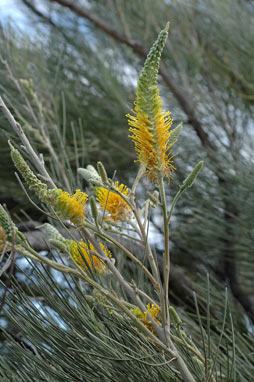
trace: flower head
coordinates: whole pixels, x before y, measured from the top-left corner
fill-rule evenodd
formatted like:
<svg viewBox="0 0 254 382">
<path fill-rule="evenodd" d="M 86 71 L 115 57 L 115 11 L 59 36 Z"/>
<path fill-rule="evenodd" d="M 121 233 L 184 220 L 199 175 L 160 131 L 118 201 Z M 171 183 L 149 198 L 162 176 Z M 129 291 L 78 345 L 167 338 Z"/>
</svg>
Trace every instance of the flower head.
<svg viewBox="0 0 254 382">
<path fill-rule="evenodd" d="M 108 271 L 106 266 L 102 259 L 95 255 L 97 252 L 94 247 L 90 242 L 86 243 L 83 241 L 76 242 L 71 240 L 69 244 L 70 251 L 75 261 L 80 267 L 86 271 L 89 269 L 95 269 L 98 274 L 102 274 Z M 100 244 L 101 248 L 107 257 L 111 258 L 111 253 L 101 242 Z"/>
<path fill-rule="evenodd" d="M 7 240 L 7 236 L 4 231 L 2 227 L 0 225 L 0 252 L 2 252 L 5 246 Z"/>
<path fill-rule="evenodd" d="M 84 208 L 86 203 L 88 199 L 88 195 L 85 193 L 78 190 L 72 195 L 60 189 L 55 190 L 55 199 L 53 204 L 56 211 L 63 218 L 71 220 L 75 224 L 82 224 L 85 215 Z"/>
<path fill-rule="evenodd" d="M 136 307 L 132 309 L 131 310 L 131 311 L 139 320 L 143 322 L 143 323 L 149 330 L 153 331 L 152 324 L 151 326 L 151 321 L 148 321 L 148 312 L 152 316 L 155 322 L 160 326 L 161 326 L 161 324 L 159 320 L 161 309 L 158 305 L 153 304 L 149 304 L 145 307 L 147 307 L 147 311 L 143 313 L 140 309 L 141 308 Z"/>
<path fill-rule="evenodd" d="M 172 162 L 172 155 L 171 147 L 175 142 L 171 135 L 175 131 L 170 129 L 173 121 L 170 116 L 171 113 L 162 111 L 162 104 L 157 83 L 159 64 L 161 53 L 167 37 L 167 26 L 160 34 L 157 40 L 149 53 L 139 79 L 138 84 L 134 111 L 134 115 L 128 114 L 131 135 L 130 136 L 134 143 L 137 156 L 137 161 L 141 162 L 146 168 L 147 175 L 154 181 L 156 181 L 159 173 L 170 179 L 172 171 L 175 169 Z"/>
<path fill-rule="evenodd" d="M 170 149 L 174 142 L 170 144 L 170 137 L 173 130 L 170 130 L 173 121 L 170 117 L 170 113 L 162 111 L 161 108 L 159 109 L 154 117 L 154 125 L 151 124 L 147 115 L 139 111 L 136 105 L 135 110 L 136 116 L 129 115 L 130 132 L 132 133 L 131 137 L 134 143 L 138 159 L 137 160 L 145 166 L 147 175 L 154 181 L 156 180 L 159 172 L 160 172 L 169 179 L 172 172 L 175 168 L 172 161 L 173 157 L 172 152 Z"/>
<path fill-rule="evenodd" d="M 18 150 L 13 147 L 9 141 L 11 149 L 11 153 L 12 159 L 16 167 L 25 180 L 31 190 L 33 190 L 40 200 L 53 207 L 60 216 L 66 219 L 70 219 L 74 224 L 82 224 L 84 217 L 84 207 L 86 203 L 88 198 L 87 194 L 80 191 L 81 190 L 76 190 L 75 194 L 71 195 L 67 192 L 60 189 L 52 188 L 54 189 L 48 189 L 47 185 L 41 182 L 32 171 L 25 161 L 21 155 Z"/>
<path fill-rule="evenodd" d="M 127 220 L 131 217 L 131 213 L 132 213 L 131 209 L 124 199 L 120 195 L 113 191 L 110 191 L 103 187 L 97 187 L 96 190 L 97 199 L 100 205 L 100 209 L 108 212 L 110 216 L 107 217 L 108 220 L 119 221 L 123 221 Z M 129 192 L 127 186 L 123 185 L 124 184 L 119 185 L 118 182 L 114 182 L 114 187 L 125 196 L 129 197 Z"/>
</svg>

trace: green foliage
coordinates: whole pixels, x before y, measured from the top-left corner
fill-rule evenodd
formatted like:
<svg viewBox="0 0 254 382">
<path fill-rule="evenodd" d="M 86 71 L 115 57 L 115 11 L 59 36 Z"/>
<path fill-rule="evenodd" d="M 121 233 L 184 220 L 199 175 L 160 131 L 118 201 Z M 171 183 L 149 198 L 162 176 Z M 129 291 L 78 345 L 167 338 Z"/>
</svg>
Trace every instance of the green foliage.
<svg viewBox="0 0 254 382">
<path fill-rule="evenodd" d="M 130 41 L 140 41 L 144 47 L 150 46 L 161 27 L 170 19 L 170 36 L 163 53 L 163 62 L 172 84 L 159 77 L 160 89 L 164 103 L 171 110 L 176 121 L 184 120 L 184 127 L 179 142 L 179 154 L 175 160 L 177 169 L 167 199 L 168 205 L 195 163 L 205 159 L 205 165 L 196 183 L 177 203 L 171 225 L 173 262 L 184 267 L 194 284 L 213 311 L 188 314 L 189 306 L 176 298 L 172 286 L 171 298 L 184 306 L 180 315 L 184 326 L 207 358 L 206 365 L 209 369 L 209 357 L 216 361 L 215 370 L 224 374 L 229 381 L 251 381 L 253 373 L 252 351 L 253 347 L 252 322 L 254 317 L 251 304 L 243 311 L 234 299 L 225 300 L 223 284 L 227 283 L 235 297 L 239 299 L 239 289 L 234 292 L 234 283 L 252 301 L 254 288 L 253 235 L 253 116 L 253 6 L 247 1 L 216 0 L 188 1 L 106 1 L 87 0 L 86 5 L 90 12 L 119 32 L 124 32 Z M 45 162 L 57 183 L 63 181 L 66 189 L 84 186 L 72 169 L 102 160 L 109 174 L 113 174 L 117 163 L 118 177 L 126 181 L 133 176 L 133 154 L 127 141 L 127 128 L 124 116 L 130 109 L 136 81 L 143 62 L 131 49 L 115 41 L 89 22 L 80 18 L 69 10 L 52 5 L 52 13 L 55 26 L 44 23 L 47 38 L 43 41 L 6 30 L 0 43 L 2 55 L 9 65 L 1 63 L 1 90 L 13 112 L 32 142 L 43 155 Z M 168 380 L 168 365 L 152 366 L 146 363 L 162 364 L 165 360 L 149 342 L 134 328 L 130 328 L 129 322 L 88 301 L 84 302 L 83 295 L 75 281 L 66 276 L 69 286 L 64 289 L 62 283 L 56 284 L 56 278 L 37 269 L 36 278 L 29 285 L 39 293 L 33 293 L 33 299 L 50 295 L 50 301 L 32 304 L 29 294 L 13 287 L 9 292 L 5 315 L 10 325 L 20 331 L 28 346 L 25 351 L 8 333 L 1 363 L 3 379 L 10 380 L 25 380 L 71 381 L 86 376 L 88 381 L 98 377 L 105 380 L 126 380 L 126 374 L 130 370 L 129 379 Z M 11 195 L 24 207 L 25 203 L 13 177 L 6 137 L 16 141 L 5 119 L 0 115 L 2 134 L 0 173 L 5 182 L 1 186 L 1 198 Z M 155 246 L 158 251 L 162 250 L 161 222 L 156 210 L 150 210 L 151 226 L 156 230 Z M 185 354 L 188 365 L 198 378 L 203 372 L 199 362 L 193 355 Z M 185 99 L 192 108 L 206 135 L 200 135 L 194 128 L 196 120 L 186 114 Z M 213 272 L 212 287 L 204 287 L 205 281 L 198 276 L 205 271 Z M 152 352 L 154 358 L 137 361 L 126 357 L 127 349 L 138 360 L 144 352 Z M 206 144 L 206 137 L 216 149 L 212 151 Z M 129 265 L 121 258 L 121 265 L 125 271 Z M 57 157 L 66 173 L 58 166 Z M 85 353 L 90 348 L 93 355 Z M 73 363 L 77 369 L 73 375 Z M 52 284 L 56 290 L 52 295 Z M 81 347 L 85 352 L 77 353 Z M 177 323 L 173 330 L 177 333 Z"/>
<path fill-rule="evenodd" d="M 42 381 L 93 381 L 97 379 L 104 381 L 133 381 L 146 378 L 147 381 L 181 381 L 171 363 L 167 362 L 162 353 L 130 323 L 127 317 L 114 310 L 110 311 L 102 307 L 99 297 L 90 295 L 87 288 L 82 289 L 75 279 L 32 264 L 33 274 L 29 276 L 31 267 L 27 267 L 27 271 L 19 270 L 26 280 L 27 290 L 22 289 L 23 282 L 18 282 L 8 294 L 4 315 L 9 319 L 9 329 L 14 333 L 19 333 L 16 338 L 5 332 L 5 342 L 0 363 L 0 374 L 4 381 Z M 253 337 L 235 310 L 231 299 L 227 299 L 227 291 L 222 298 L 221 286 L 212 280 L 213 286 L 207 286 L 203 279 L 203 292 L 207 297 L 207 307 L 211 308 L 207 315 L 200 317 L 203 327 L 201 328 L 195 318 L 184 311 L 180 311 L 180 322 L 174 320 L 172 315 L 172 332 L 176 337 L 182 329 L 188 330 L 195 342 L 210 361 L 214 369 L 214 374 L 219 373 L 215 381 L 221 382 L 219 375 L 224 374 L 228 380 L 235 380 L 241 382 L 247 382 L 251 380 L 253 373 L 252 351 L 253 347 Z M 199 378 L 204 371 L 196 357 L 178 344 L 180 351 L 185 353 L 188 365 L 193 371 L 197 381 L 204 381 Z M 232 326 L 231 316 L 236 325 L 238 320 L 238 329 Z"/>
</svg>

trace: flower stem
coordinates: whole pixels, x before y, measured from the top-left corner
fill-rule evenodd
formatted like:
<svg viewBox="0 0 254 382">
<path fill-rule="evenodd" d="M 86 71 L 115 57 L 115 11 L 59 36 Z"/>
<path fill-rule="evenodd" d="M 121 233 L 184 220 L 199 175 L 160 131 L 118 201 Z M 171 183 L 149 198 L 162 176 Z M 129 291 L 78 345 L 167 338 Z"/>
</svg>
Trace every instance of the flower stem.
<svg viewBox="0 0 254 382">
<path fill-rule="evenodd" d="M 164 234 L 164 291 L 165 315 L 164 319 L 165 321 L 164 323 L 167 328 L 171 327 L 170 326 L 170 319 L 168 307 L 168 291 L 169 285 L 170 263 L 170 259 L 169 236 L 168 219 L 167 214 L 167 207 L 165 193 L 164 183 L 163 178 L 163 176 L 160 172 L 159 179 L 159 189 L 161 201 L 161 206 L 163 214 Z"/>
</svg>

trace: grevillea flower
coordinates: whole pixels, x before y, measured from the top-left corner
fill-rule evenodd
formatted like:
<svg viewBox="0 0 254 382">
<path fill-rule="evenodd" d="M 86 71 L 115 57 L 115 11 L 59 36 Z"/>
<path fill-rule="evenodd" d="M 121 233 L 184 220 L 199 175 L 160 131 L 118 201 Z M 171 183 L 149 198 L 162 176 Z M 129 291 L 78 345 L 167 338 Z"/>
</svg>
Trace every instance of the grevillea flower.
<svg viewBox="0 0 254 382">
<path fill-rule="evenodd" d="M 5 245 L 6 244 L 7 236 L 4 231 L 2 227 L 0 225 L 0 252 L 2 252 Z"/>
<path fill-rule="evenodd" d="M 143 322 L 143 323 L 149 330 L 153 331 L 152 324 L 151 326 L 151 321 L 149 321 L 147 316 L 149 311 L 150 314 L 153 318 L 156 323 L 160 326 L 161 326 L 161 324 L 159 320 L 161 309 L 158 305 L 153 304 L 149 304 L 146 306 L 147 310 L 147 311 L 143 313 L 138 307 L 131 309 L 131 311 L 139 320 Z"/>
<path fill-rule="evenodd" d="M 86 203 L 88 199 L 88 195 L 85 193 L 78 190 L 72 195 L 60 189 L 52 188 L 54 189 L 48 189 L 47 185 L 41 182 L 32 171 L 25 161 L 21 155 L 18 150 L 13 147 L 9 141 L 11 149 L 11 153 L 12 159 L 16 167 L 25 180 L 31 190 L 33 190 L 40 200 L 54 208 L 60 217 L 71 220 L 74 224 L 82 224 L 85 216 L 84 209 Z"/>
<path fill-rule="evenodd" d="M 132 213 L 131 209 L 124 199 L 120 195 L 113 191 L 110 191 L 103 187 L 96 187 L 96 194 L 101 210 L 108 212 L 110 216 L 105 217 L 109 220 L 118 221 L 124 221 L 130 219 Z M 129 192 L 128 187 L 122 184 L 120 186 L 119 183 L 115 181 L 114 187 L 125 196 L 129 197 Z"/>
<path fill-rule="evenodd" d="M 102 259 L 95 255 L 97 252 L 94 247 L 90 242 L 86 243 L 83 241 L 76 242 L 70 239 L 69 244 L 70 251 L 76 263 L 82 267 L 86 272 L 89 268 L 91 270 L 95 269 L 98 274 L 102 274 L 108 271 L 106 266 Z M 100 244 L 101 248 L 107 257 L 111 258 L 111 253 L 101 242 Z"/>
<path fill-rule="evenodd" d="M 170 128 L 173 122 L 170 116 L 171 113 L 162 111 L 162 102 L 160 98 L 159 90 L 157 84 L 157 78 L 161 53 L 166 41 L 168 26 L 160 33 L 157 40 L 150 51 L 138 81 L 135 105 L 133 115 L 128 114 L 130 128 L 129 130 L 132 134 L 130 137 L 134 143 L 137 156 L 137 161 L 141 162 L 146 167 L 146 173 L 153 181 L 157 181 L 159 173 L 170 179 L 172 171 L 175 169 L 172 160 L 173 157 L 171 147 L 175 142 L 171 135 L 175 131 Z"/>
<path fill-rule="evenodd" d="M 59 215 L 65 219 L 69 219 L 75 224 L 82 224 L 84 219 L 85 213 L 84 211 L 85 205 L 88 199 L 88 195 L 85 193 L 78 190 L 72 195 L 60 189 L 56 189 L 58 190 L 53 190 L 54 194 L 54 202 L 52 203 L 56 211 Z"/>
</svg>

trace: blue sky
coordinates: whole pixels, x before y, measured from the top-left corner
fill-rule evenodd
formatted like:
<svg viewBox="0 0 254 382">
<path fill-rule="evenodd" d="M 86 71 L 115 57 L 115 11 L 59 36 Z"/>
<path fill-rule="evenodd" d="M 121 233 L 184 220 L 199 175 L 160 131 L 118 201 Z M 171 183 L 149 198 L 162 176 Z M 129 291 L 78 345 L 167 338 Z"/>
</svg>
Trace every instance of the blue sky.
<svg viewBox="0 0 254 382">
<path fill-rule="evenodd" d="M 20 27 L 24 26 L 27 19 L 26 15 L 22 11 L 22 5 L 20 0 L 0 0 L 0 19 L 1 23 L 5 24 L 9 19 L 15 20 L 15 23 Z"/>
</svg>

